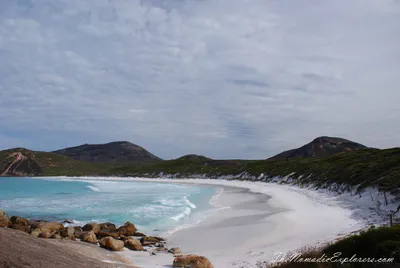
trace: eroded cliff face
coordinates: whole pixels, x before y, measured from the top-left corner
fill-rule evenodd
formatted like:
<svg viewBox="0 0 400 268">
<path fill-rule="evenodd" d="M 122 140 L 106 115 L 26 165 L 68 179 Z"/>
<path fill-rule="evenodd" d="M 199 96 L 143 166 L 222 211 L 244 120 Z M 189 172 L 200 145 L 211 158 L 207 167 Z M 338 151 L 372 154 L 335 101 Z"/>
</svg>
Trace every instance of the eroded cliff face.
<svg viewBox="0 0 400 268">
<path fill-rule="evenodd" d="M 43 170 L 39 163 L 35 162 L 34 155 L 27 155 L 20 152 L 11 152 L 8 156 L 4 161 L 0 172 L 0 176 L 28 176 L 30 175 L 35 176 L 39 176 L 44 174 Z"/>
</svg>

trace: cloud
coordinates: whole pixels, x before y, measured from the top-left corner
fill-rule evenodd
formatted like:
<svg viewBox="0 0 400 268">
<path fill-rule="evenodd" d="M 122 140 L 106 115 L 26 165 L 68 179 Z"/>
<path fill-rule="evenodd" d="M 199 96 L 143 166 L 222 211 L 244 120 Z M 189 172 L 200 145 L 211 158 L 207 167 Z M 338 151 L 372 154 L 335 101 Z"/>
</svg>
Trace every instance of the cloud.
<svg viewBox="0 0 400 268">
<path fill-rule="evenodd" d="M 118 140 L 128 140 L 143 146 L 163 158 L 174 158 L 187 153 L 196 153 L 218 158 L 265 158 L 280 151 L 300 145 L 320 135 L 343 136 L 374 147 L 398 146 L 400 142 L 400 127 L 397 116 L 400 112 L 398 107 L 400 78 L 400 2 L 391 0 L 283 1 L 266 0 L 236 1 L 219 0 L 213 1 L 112 0 L 39 0 L 20 0 L 3 3 L 0 13 L 0 146 L 11 147 L 22 144 L 35 149 L 50 150 L 82 143 L 94 143 Z"/>
</svg>

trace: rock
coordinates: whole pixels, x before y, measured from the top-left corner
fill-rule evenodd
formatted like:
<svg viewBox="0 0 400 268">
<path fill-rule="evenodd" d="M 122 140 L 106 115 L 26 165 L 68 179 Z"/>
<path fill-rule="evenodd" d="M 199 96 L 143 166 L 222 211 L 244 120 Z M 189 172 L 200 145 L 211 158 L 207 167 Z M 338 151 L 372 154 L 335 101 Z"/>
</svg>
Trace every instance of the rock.
<svg viewBox="0 0 400 268">
<path fill-rule="evenodd" d="M 25 232 L 27 232 L 28 234 L 29 228 L 27 225 L 14 224 L 11 224 L 9 227 L 9 228 Z"/>
<path fill-rule="evenodd" d="M 135 232 L 132 236 L 139 237 L 145 237 L 147 236 L 143 233 L 139 232 Z"/>
<path fill-rule="evenodd" d="M 131 249 L 129 250 L 141 251 L 143 250 L 143 246 L 141 245 L 140 241 L 134 238 L 128 238 L 124 240 L 124 244 L 126 248 Z"/>
<path fill-rule="evenodd" d="M 183 254 L 182 250 L 178 247 L 174 247 L 176 248 L 172 248 L 167 251 L 175 256 L 181 256 Z"/>
<path fill-rule="evenodd" d="M 88 232 L 82 236 L 82 241 L 93 244 L 97 244 L 98 242 L 97 238 L 94 232 L 92 231 L 90 231 Z"/>
<path fill-rule="evenodd" d="M 66 224 L 71 224 L 74 222 L 71 220 L 65 220 L 61 223 L 65 224 L 68 223 Z"/>
<path fill-rule="evenodd" d="M 11 223 L 14 224 L 26 226 L 29 226 L 29 223 L 27 219 L 25 218 L 20 217 L 16 216 L 12 216 L 10 219 Z"/>
<path fill-rule="evenodd" d="M 7 214 L 2 210 L 0 208 L 0 227 L 7 227 L 9 224 L 9 218 Z"/>
<path fill-rule="evenodd" d="M 120 235 L 132 236 L 137 230 L 137 227 L 136 229 L 135 225 L 128 221 L 122 226 L 118 228 Z"/>
<path fill-rule="evenodd" d="M 116 225 L 112 223 L 108 222 L 106 223 L 101 223 L 100 225 L 100 229 L 117 229 Z"/>
<path fill-rule="evenodd" d="M 82 239 L 83 236 L 87 233 L 89 232 L 85 231 L 80 230 L 82 231 L 76 230 L 75 229 L 75 233 L 74 236 L 78 238 Z"/>
<path fill-rule="evenodd" d="M 164 238 L 155 236 L 154 238 L 158 240 L 159 241 L 166 241 L 166 239 Z"/>
<path fill-rule="evenodd" d="M 141 238 L 141 240 L 139 241 L 144 242 L 151 242 L 155 244 L 156 243 L 160 241 L 154 237 L 150 236 L 148 236 L 146 237 Z"/>
<path fill-rule="evenodd" d="M 49 238 L 54 239 L 62 239 L 62 236 L 60 234 L 56 233 L 54 234 Z"/>
<path fill-rule="evenodd" d="M 158 253 L 167 253 L 168 252 L 168 248 L 164 247 L 159 247 L 155 249 L 151 252 Z"/>
<path fill-rule="evenodd" d="M 51 233 L 47 231 L 43 231 L 45 232 L 41 232 L 39 235 L 40 238 L 50 238 L 51 237 Z"/>
<path fill-rule="evenodd" d="M 62 237 L 74 237 L 75 235 L 75 228 L 73 227 L 68 227 L 64 228 L 62 232 L 61 231 Z"/>
<path fill-rule="evenodd" d="M 94 222 L 86 224 L 83 228 L 83 231 L 93 231 L 96 235 L 100 230 L 100 225 L 96 223 L 92 223 Z"/>
<path fill-rule="evenodd" d="M 35 237 L 39 237 L 39 236 L 41 233 L 42 232 L 38 229 L 34 229 L 31 233 L 31 235 Z"/>
<path fill-rule="evenodd" d="M 184 268 L 188 267 L 193 268 L 213 268 L 213 266 L 209 260 L 206 257 L 194 255 L 186 255 L 184 256 L 176 257 L 173 262 L 173 267 L 180 267 Z"/>
<path fill-rule="evenodd" d="M 113 251 L 123 251 L 124 249 L 124 242 L 119 240 L 117 240 L 111 237 L 105 237 L 100 240 L 100 246 L 106 249 Z"/>
<path fill-rule="evenodd" d="M 109 237 L 109 236 L 114 238 L 116 239 L 120 236 L 120 232 L 118 230 L 114 229 L 101 229 L 97 234 L 98 237 L 101 238 L 105 237 Z"/>
<path fill-rule="evenodd" d="M 31 229 L 40 229 L 42 233 L 43 232 L 50 232 L 61 231 L 65 228 L 64 227 L 61 223 L 57 222 L 40 222 L 36 225 L 38 226 L 33 225 L 32 224 Z"/>
</svg>

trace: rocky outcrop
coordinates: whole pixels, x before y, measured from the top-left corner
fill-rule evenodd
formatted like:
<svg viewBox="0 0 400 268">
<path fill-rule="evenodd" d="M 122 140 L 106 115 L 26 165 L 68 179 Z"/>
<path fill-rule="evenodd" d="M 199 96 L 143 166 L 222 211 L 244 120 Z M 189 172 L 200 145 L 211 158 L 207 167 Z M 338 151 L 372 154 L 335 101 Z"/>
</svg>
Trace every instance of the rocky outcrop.
<svg viewBox="0 0 400 268">
<path fill-rule="evenodd" d="M 9 224 L 9 218 L 7 214 L 2 210 L 0 208 L 0 227 L 7 227 Z"/>
<path fill-rule="evenodd" d="M 0 176 L 37 176 L 45 174 L 43 170 L 39 163 L 35 161 L 34 154 L 23 151 L 24 152 L 10 152 L 7 157 L 4 161 L 2 167 L 0 171 Z"/>
<path fill-rule="evenodd" d="M 141 251 L 143 250 L 143 246 L 141 245 L 140 241 L 134 238 L 130 237 L 126 239 L 125 238 L 124 243 L 125 247 L 131 250 L 137 251 Z"/>
<path fill-rule="evenodd" d="M 311 142 L 303 146 L 296 149 L 285 151 L 268 159 L 274 160 L 278 160 L 291 158 L 302 157 L 321 157 L 328 156 L 344 152 L 348 152 L 362 149 L 366 149 L 367 147 L 361 144 L 344 139 L 340 138 L 323 136 L 315 139 Z"/>
<path fill-rule="evenodd" d="M 206 257 L 194 255 L 186 255 L 184 256 L 176 257 L 173 262 L 173 267 L 180 267 L 184 268 L 188 267 L 195 268 L 213 268 L 213 266 L 209 260 Z"/>
<path fill-rule="evenodd" d="M 123 251 L 124 249 L 124 242 L 113 238 L 111 237 L 104 237 L 106 238 L 102 238 L 99 243 L 101 247 L 112 251 Z"/>
<path fill-rule="evenodd" d="M 152 154 L 143 148 L 139 146 L 125 141 L 115 142 L 104 144 L 86 144 L 79 146 L 67 148 L 55 151 L 53 153 L 61 154 L 67 156 L 71 157 L 76 160 L 82 161 L 95 162 L 142 162 L 157 161 L 162 159 Z"/>
</svg>

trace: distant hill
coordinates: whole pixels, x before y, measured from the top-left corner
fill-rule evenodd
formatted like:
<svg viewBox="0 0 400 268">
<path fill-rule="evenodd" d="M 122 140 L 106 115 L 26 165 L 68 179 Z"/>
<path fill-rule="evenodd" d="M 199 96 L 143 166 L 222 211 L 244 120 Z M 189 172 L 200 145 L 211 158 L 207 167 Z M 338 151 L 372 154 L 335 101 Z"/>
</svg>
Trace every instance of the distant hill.
<svg viewBox="0 0 400 268">
<path fill-rule="evenodd" d="M 121 163 L 99 163 L 78 161 L 66 156 L 58 154 L 46 152 L 34 151 L 23 148 L 15 148 L 6 150 L 0 151 L 0 176 L 78 176 L 97 175 L 111 168 L 117 167 Z"/>
<path fill-rule="evenodd" d="M 41 166 L 35 159 L 35 155 L 30 151 L 21 149 L 15 151 L 11 151 L 3 155 L 3 160 L 1 165 L 0 163 L 0 176 L 39 176 L 44 174 L 43 170 Z"/>
<path fill-rule="evenodd" d="M 152 154 L 143 148 L 137 145 L 124 141 L 120 141 L 118 142 L 113 142 L 105 144 L 86 144 L 74 147 L 67 148 L 55 151 L 52 152 L 55 153 L 67 156 L 79 161 L 94 162 L 145 162 L 161 160 L 160 158 Z"/>
<path fill-rule="evenodd" d="M 200 155 L 194 154 L 187 154 L 189 155 L 185 155 L 175 160 L 181 160 L 198 161 L 208 161 L 213 159 Z"/>
<path fill-rule="evenodd" d="M 274 160 L 278 160 L 291 158 L 302 157 L 321 157 L 330 156 L 338 153 L 345 152 L 353 151 L 361 149 L 369 148 L 361 144 L 341 138 L 333 137 L 322 136 L 315 139 L 311 142 L 303 146 L 296 149 L 285 151 L 268 159 Z"/>
</svg>

